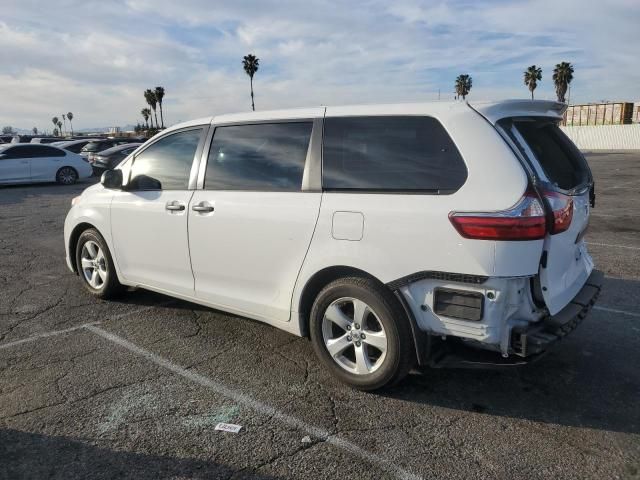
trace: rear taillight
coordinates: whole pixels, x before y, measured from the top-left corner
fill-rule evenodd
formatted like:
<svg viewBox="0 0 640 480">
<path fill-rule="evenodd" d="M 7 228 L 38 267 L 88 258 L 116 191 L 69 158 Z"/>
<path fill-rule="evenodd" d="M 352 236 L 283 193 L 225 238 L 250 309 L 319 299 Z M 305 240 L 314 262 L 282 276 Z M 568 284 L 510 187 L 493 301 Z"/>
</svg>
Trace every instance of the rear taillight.
<svg viewBox="0 0 640 480">
<path fill-rule="evenodd" d="M 449 218 L 454 227 L 463 237 L 471 239 L 490 240 L 524 241 L 541 239 L 545 237 L 547 225 L 544 206 L 537 194 L 530 188 L 515 206 L 507 210 L 495 212 L 450 212 Z"/>
<path fill-rule="evenodd" d="M 553 221 L 549 223 L 551 224 L 550 233 L 555 234 L 563 232 L 569 228 L 571 224 L 573 213 L 573 201 L 571 197 L 554 191 L 543 191 L 543 194 L 548 203 L 553 215 Z"/>
</svg>

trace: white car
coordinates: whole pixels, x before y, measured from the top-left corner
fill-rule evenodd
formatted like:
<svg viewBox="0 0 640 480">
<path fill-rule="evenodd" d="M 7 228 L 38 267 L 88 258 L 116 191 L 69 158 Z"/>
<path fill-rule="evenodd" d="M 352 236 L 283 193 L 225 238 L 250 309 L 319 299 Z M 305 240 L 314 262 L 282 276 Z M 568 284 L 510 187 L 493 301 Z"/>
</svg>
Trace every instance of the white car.
<svg viewBox="0 0 640 480">
<path fill-rule="evenodd" d="M 54 146 L 32 143 L 26 144 L 20 143 L 18 144 L 6 144 L 0 145 L 0 184 L 11 184 L 45 182 L 57 182 L 61 184 L 70 185 L 81 179 L 90 177 L 92 173 L 92 167 L 81 156 Z"/>
<path fill-rule="evenodd" d="M 540 356 L 548 347 L 574 328 L 591 308 L 602 286 L 602 273 L 595 271 L 583 239 L 594 199 L 592 174 L 582 155 L 557 126 L 566 105 L 545 101 L 507 101 L 489 104 L 448 103 L 317 108 L 217 116 L 185 123 L 162 131 L 73 201 L 64 229 L 68 265 L 95 297 L 110 298 L 127 286 L 140 287 L 262 321 L 296 335 L 309 336 L 321 361 L 341 380 L 360 389 L 376 389 L 399 380 L 415 365 L 521 364 Z"/>
</svg>

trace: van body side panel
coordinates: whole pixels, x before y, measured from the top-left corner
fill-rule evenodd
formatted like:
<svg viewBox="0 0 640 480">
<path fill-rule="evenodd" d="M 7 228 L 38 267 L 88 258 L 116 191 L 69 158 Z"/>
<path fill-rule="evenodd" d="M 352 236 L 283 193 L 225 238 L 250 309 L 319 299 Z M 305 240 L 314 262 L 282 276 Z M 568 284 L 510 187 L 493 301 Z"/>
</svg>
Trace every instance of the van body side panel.
<svg viewBox="0 0 640 480">
<path fill-rule="evenodd" d="M 451 211 L 494 211 L 507 209 L 517 203 L 527 188 L 527 177 L 514 155 L 493 127 L 464 103 L 436 112 L 409 111 L 411 115 L 428 115 L 436 118 L 443 126 L 455 143 L 467 167 L 468 175 L 466 182 L 453 194 L 412 193 L 408 192 L 324 191 L 318 222 L 308 253 L 297 282 L 292 305 L 294 311 L 299 309 L 300 296 L 307 282 L 315 273 L 324 268 L 338 265 L 353 267 L 369 273 L 385 284 L 414 273 L 427 270 L 493 277 L 528 277 L 536 274 L 542 249 L 542 240 L 521 242 L 501 242 L 464 239 L 450 223 L 448 216 Z M 362 236 L 345 239 L 336 236 L 334 221 L 337 212 L 353 212 L 361 215 L 363 222 Z M 407 111 L 388 111 L 381 107 L 365 107 L 349 110 L 350 115 L 366 116 L 407 114 Z M 342 110 L 328 107 L 326 117 L 347 115 Z"/>
</svg>

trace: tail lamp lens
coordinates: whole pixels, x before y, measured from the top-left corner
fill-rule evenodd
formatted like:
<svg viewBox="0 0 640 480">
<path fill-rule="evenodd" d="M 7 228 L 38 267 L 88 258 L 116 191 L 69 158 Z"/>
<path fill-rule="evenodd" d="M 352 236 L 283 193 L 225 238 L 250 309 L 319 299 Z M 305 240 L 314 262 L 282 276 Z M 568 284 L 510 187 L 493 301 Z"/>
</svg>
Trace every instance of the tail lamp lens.
<svg viewBox="0 0 640 480">
<path fill-rule="evenodd" d="M 451 212 L 448 218 L 462 237 L 471 239 L 521 241 L 536 240 L 544 238 L 546 234 L 546 219 L 544 207 L 541 201 L 533 190 L 528 190 L 519 202 L 510 209 L 502 211 L 481 213 Z"/>
</svg>

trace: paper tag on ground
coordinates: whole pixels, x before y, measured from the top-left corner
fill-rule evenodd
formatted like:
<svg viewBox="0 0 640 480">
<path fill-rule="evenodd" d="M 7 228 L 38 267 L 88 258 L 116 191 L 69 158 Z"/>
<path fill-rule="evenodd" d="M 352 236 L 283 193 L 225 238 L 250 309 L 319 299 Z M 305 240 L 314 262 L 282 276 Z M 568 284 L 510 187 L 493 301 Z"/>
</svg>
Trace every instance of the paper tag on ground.
<svg viewBox="0 0 640 480">
<path fill-rule="evenodd" d="M 223 423 L 219 423 L 215 426 L 215 430 L 225 431 L 226 432 L 237 433 L 241 430 L 242 426 L 233 424 Z"/>
</svg>

